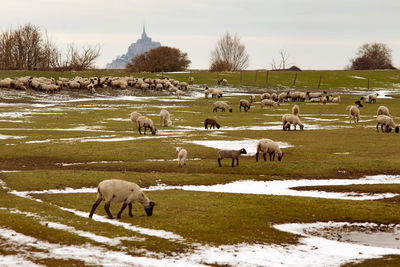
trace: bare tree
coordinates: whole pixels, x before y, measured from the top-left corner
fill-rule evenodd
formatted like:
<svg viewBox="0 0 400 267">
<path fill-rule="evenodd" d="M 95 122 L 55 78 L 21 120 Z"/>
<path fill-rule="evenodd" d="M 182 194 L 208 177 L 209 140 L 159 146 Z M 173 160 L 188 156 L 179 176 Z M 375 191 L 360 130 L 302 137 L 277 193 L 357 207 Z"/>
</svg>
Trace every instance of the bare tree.
<svg viewBox="0 0 400 267">
<path fill-rule="evenodd" d="M 280 54 L 280 60 L 279 64 L 277 64 L 274 59 L 272 60 L 271 67 L 272 70 L 285 70 L 287 66 L 288 65 L 292 63 L 289 63 L 289 55 L 285 49 L 282 49 L 279 54 Z"/>
<path fill-rule="evenodd" d="M 350 60 L 350 69 L 356 70 L 379 69 L 394 69 L 392 62 L 392 52 L 390 48 L 388 48 L 386 44 L 382 43 L 365 43 L 358 49 L 356 58 Z"/>
<path fill-rule="evenodd" d="M 94 68 L 95 59 L 99 58 L 100 52 L 100 46 L 98 45 L 92 46 L 88 45 L 81 48 L 81 52 L 76 48 L 74 44 L 69 44 L 67 50 L 66 54 L 65 59 L 61 64 L 63 69 L 68 70 L 78 70 L 78 71 L 87 69 Z"/>
<path fill-rule="evenodd" d="M 210 62 L 211 63 L 210 68 L 211 71 L 235 71 L 242 70 L 247 68 L 249 64 L 249 57 L 246 51 L 245 45 L 240 42 L 240 38 L 236 34 L 232 36 L 228 33 L 227 33 L 219 39 L 215 48 L 211 53 Z"/>
</svg>

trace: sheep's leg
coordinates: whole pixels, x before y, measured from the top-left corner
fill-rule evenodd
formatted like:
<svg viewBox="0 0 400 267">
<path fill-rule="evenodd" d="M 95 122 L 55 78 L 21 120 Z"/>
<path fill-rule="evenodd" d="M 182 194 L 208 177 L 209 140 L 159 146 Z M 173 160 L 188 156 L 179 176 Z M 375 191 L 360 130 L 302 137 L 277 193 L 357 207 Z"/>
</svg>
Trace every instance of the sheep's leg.
<svg viewBox="0 0 400 267">
<path fill-rule="evenodd" d="M 266 153 L 263 153 L 263 156 L 265 162 L 266 160 Z"/>
<path fill-rule="evenodd" d="M 259 151 L 257 151 L 256 156 L 256 162 L 258 162 L 258 159 Z"/>
<path fill-rule="evenodd" d="M 121 218 L 121 215 L 124 209 L 126 208 L 127 204 L 128 203 L 123 203 L 123 204 L 120 211 L 119 212 L 117 216 L 118 219 Z"/>
<path fill-rule="evenodd" d="M 222 167 L 221 163 L 221 159 L 219 157 L 218 159 L 219 167 Z"/>
<path fill-rule="evenodd" d="M 92 209 L 89 215 L 89 218 L 93 218 L 92 217 L 96 209 L 102 200 L 101 198 L 97 198 L 95 202 L 92 207 Z"/>
<path fill-rule="evenodd" d="M 382 123 L 381 127 L 381 131 L 383 134 L 384 130 L 383 129 L 384 125 Z"/>
<path fill-rule="evenodd" d="M 274 161 L 275 157 L 275 153 L 271 153 L 272 155 L 272 161 Z"/>
<path fill-rule="evenodd" d="M 109 209 L 111 203 L 110 202 L 106 202 L 104 206 L 104 208 L 106 212 L 110 219 L 114 219 L 114 218 Z"/>
<path fill-rule="evenodd" d="M 132 217 L 133 217 L 132 210 L 132 203 L 130 203 L 128 204 L 129 210 L 129 216 Z"/>
<path fill-rule="evenodd" d="M 240 165 L 239 164 L 239 158 L 236 158 L 237 164 L 236 166 Z"/>
<path fill-rule="evenodd" d="M 139 124 L 138 130 L 140 135 L 142 135 L 141 130 L 141 126 Z"/>
<path fill-rule="evenodd" d="M 376 126 L 377 132 L 379 132 L 379 127 L 378 129 L 379 122 Z"/>
</svg>

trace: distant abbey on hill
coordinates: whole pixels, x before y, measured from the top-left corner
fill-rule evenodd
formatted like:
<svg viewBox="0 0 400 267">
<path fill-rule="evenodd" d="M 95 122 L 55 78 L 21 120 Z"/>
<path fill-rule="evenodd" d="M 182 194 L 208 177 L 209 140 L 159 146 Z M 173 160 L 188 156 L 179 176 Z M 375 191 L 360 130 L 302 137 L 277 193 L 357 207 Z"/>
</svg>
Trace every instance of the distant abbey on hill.
<svg viewBox="0 0 400 267">
<path fill-rule="evenodd" d="M 136 43 L 132 43 L 129 47 L 127 53 L 118 57 L 110 63 L 106 65 L 107 70 L 108 69 L 121 69 L 125 68 L 126 64 L 130 62 L 131 62 L 132 58 L 133 58 L 150 50 L 161 46 L 161 42 L 153 42 L 151 38 L 148 37 L 145 31 L 145 26 L 143 26 L 143 32 L 140 40 L 139 38 Z"/>
</svg>

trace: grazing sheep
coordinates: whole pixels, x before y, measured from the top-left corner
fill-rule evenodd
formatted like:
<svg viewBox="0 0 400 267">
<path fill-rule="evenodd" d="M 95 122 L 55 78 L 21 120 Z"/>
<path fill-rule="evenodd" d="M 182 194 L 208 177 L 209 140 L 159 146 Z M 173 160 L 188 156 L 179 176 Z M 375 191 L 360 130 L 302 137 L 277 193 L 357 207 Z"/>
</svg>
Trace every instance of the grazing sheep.
<svg viewBox="0 0 400 267">
<path fill-rule="evenodd" d="M 278 95 L 276 93 L 272 93 L 271 95 L 271 99 L 277 102 L 278 100 Z"/>
<path fill-rule="evenodd" d="M 280 106 L 279 102 L 276 102 L 272 100 L 268 99 L 263 99 L 265 100 L 262 100 L 260 104 L 261 104 L 261 108 L 263 108 L 265 105 L 268 106 L 275 108 L 276 106 Z"/>
<path fill-rule="evenodd" d="M 184 149 L 180 147 L 178 147 L 177 146 L 176 151 L 178 154 L 178 165 L 179 167 L 183 167 L 183 165 L 186 165 L 187 155 L 187 151 Z"/>
<path fill-rule="evenodd" d="M 289 98 L 293 101 L 305 101 L 306 97 L 306 93 L 305 93 L 298 91 L 290 91 L 288 92 L 287 93 L 287 97 L 285 98 Z"/>
<path fill-rule="evenodd" d="M 160 122 L 161 126 L 165 126 L 168 127 L 172 126 L 172 122 L 170 118 L 170 114 L 167 110 L 163 109 L 160 112 Z"/>
<path fill-rule="evenodd" d="M 286 129 L 290 131 L 290 125 L 293 124 L 294 126 L 294 130 L 296 130 L 296 126 L 299 125 L 301 130 L 305 129 L 304 128 L 304 126 L 302 123 L 300 119 L 297 115 L 289 114 L 285 114 L 282 116 L 283 128 L 284 132 Z"/>
<path fill-rule="evenodd" d="M 328 102 L 328 97 L 326 96 L 321 96 L 323 97 L 312 98 L 309 100 L 310 102 L 315 103 L 321 103 L 326 104 L 327 100 Z"/>
<path fill-rule="evenodd" d="M 142 135 L 141 130 L 142 127 L 144 127 L 144 134 L 146 134 L 146 130 L 149 129 L 151 130 L 153 136 L 154 135 L 155 135 L 157 130 L 154 126 L 153 121 L 149 118 L 145 116 L 141 116 L 137 118 L 137 127 L 140 135 Z"/>
<path fill-rule="evenodd" d="M 382 115 L 390 116 L 389 109 L 385 106 L 379 106 L 379 108 L 377 110 L 377 116 Z"/>
<path fill-rule="evenodd" d="M 181 95 L 183 95 L 183 91 L 182 91 L 178 89 L 178 91 L 177 89 L 175 93 L 178 98 L 180 98 Z"/>
<path fill-rule="evenodd" d="M 376 103 L 377 98 L 379 94 L 377 93 L 373 94 L 368 95 L 369 103 Z"/>
<path fill-rule="evenodd" d="M 106 201 L 105 202 L 104 208 L 109 218 L 112 219 L 114 218 L 111 213 L 109 209 L 111 202 L 119 203 L 124 202 L 116 218 L 121 218 L 121 214 L 128 204 L 129 208 L 129 216 L 132 217 L 132 204 L 137 202 L 143 205 L 147 216 L 152 216 L 153 210 L 155 203 L 149 200 L 149 199 L 136 183 L 115 179 L 111 180 L 104 180 L 98 184 L 98 191 L 96 200 L 92 207 L 89 217 L 91 219 L 96 209 L 102 200 Z"/>
<path fill-rule="evenodd" d="M 363 106 L 360 101 L 361 100 L 357 100 L 356 102 L 355 100 L 355 104 L 359 107 L 363 107 Z"/>
<path fill-rule="evenodd" d="M 213 130 L 216 126 L 218 130 L 220 128 L 220 124 L 217 123 L 216 120 L 210 118 L 206 118 L 208 119 L 205 119 L 204 123 L 205 127 L 205 129 L 208 129 L 208 125 L 210 125 L 210 130 L 212 126 L 212 128 Z"/>
<path fill-rule="evenodd" d="M 228 158 L 232 158 L 232 167 L 234 167 L 234 162 L 236 158 L 237 164 L 236 164 L 238 167 L 239 163 L 239 156 L 242 154 L 247 154 L 247 151 L 243 148 L 239 150 L 220 150 L 218 153 L 218 159 L 219 167 L 222 167 L 221 163 L 221 159 Z"/>
<path fill-rule="evenodd" d="M 218 101 L 214 103 L 214 105 L 213 112 L 217 112 L 218 109 L 220 109 L 224 112 L 226 111 L 224 110 L 229 110 L 229 112 L 232 112 L 232 108 L 230 108 L 228 104 L 226 102 L 220 101 Z"/>
<path fill-rule="evenodd" d="M 137 126 L 137 119 L 141 116 L 142 116 L 140 113 L 136 112 L 132 112 L 130 115 L 130 119 L 133 125 L 136 126 Z"/>
<path fill-rule="evenodd" d="M 194 81 L 194 77 L 189 77 L 188 79 L 188 83 L 191 85 L 193 85 Z"/>
<path fill-rule="evenodd" d="M 346 111 L 350 112 L 349 113 L 350 119 L 350 123 L 351 121 L 352 117 L 354 121 L 354 123 L 358 123 L 360 118 L 360 113 L 359 109 L 356 106 L 350 105 L 346 107 Z"/>
<path fill-rule="evenodd" d="M 282 92 L 282 94 L 281 92 L 278 96 L 278 102 L 286 102 L 287 100 L 287 93 Z"/>
<path fill-rule="evenodd" d="M 188 84 L 185 82 L 180 82 L 178 85 L 179 89 L 183 90 L 187 90 L 187 88 Z"/>
<path fill-rule="evenodd" d="M 395 124 L 392 118 L 386 115 L 378 115 L 376 121 L 377 121 L 377 125 L 376 128 L 378 133 L 379 131 L 379 130 L 378 126 L 381 125 L 381 132 L 384 132 L 383 129 L 384 125 L 385 127 L 385 132 L 389 132 L 390 132 L 392 128 L 394 128 L 396 133 L 399 133 L 399 126 Z"/>
<path fill-rule="evenodd" d="M 218 85 L 222 85 L 221 84 L 225 86 L 225 84 L 226 86 L 228 82 L 227 79 L 220 79 L 222 80 L 218 80 L 217 83 Z"/>
<path fill-rule="evenodd" d="M 240 107 L 240 111 L 241 113 L 241 108 L 243 107 L 245 112 L 247 112 L 250 108 L 251 105 L 249 101 L 242 99 L 240 101 L 239 109 Z"/>
<path fill-rule="evenodd" d="M 264 154 L 263 155 L 264 161 L 266 161 L 266 153 L 269 153 L 270 159 L 270 161 L 274 161 L 276 154 L 278 157 L 278 161 L 282 161 L 281 160 L 284 154 L 280 149 L 278 144 L 270 139 L 261 139 L 257 145 L 256 162 L 258 162 L 258 156 L 260 152 Z"/>
<path fill-rule="evenodd" d="M 334 96 L 331 100 L 332 103 L 340 103 L 341 99 L 341 97 L 339 96 L 335 97 Z"/>
<path fill-rule="evenodd" d="M 299 106 L 298 105 L 294 105 L 292 108 L 292 114 L 298 116 L 299 114 Z"/>
<path fill-rule="evenodd" d="M 271 95 L 268 93 L 263 93 L 260 97 L 260 101 L 264 100 L 265 99 L 271 99 Z"/>
<path fill-rule="evenodd" d="M 323 96 L 325 94 L 327 94 L 327 92 L 325 91 L 321 92 L 306 92 L 306 97 L 307 95 L 309 100 L 313 98 L 319 98 Z"/>
</svg>

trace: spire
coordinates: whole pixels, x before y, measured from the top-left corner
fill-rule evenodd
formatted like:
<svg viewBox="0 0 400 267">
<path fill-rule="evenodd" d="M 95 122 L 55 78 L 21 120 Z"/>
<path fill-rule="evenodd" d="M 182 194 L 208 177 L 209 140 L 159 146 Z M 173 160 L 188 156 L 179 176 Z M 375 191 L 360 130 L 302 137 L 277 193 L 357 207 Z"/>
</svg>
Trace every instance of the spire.
<svg viewBox="0 0 400 267">
<path fill-rule="evenodd" d="M 145 30 L 145 25 L 144 23 L 143 28 L 142 39 L 148 38 Z"/>
</svg>

